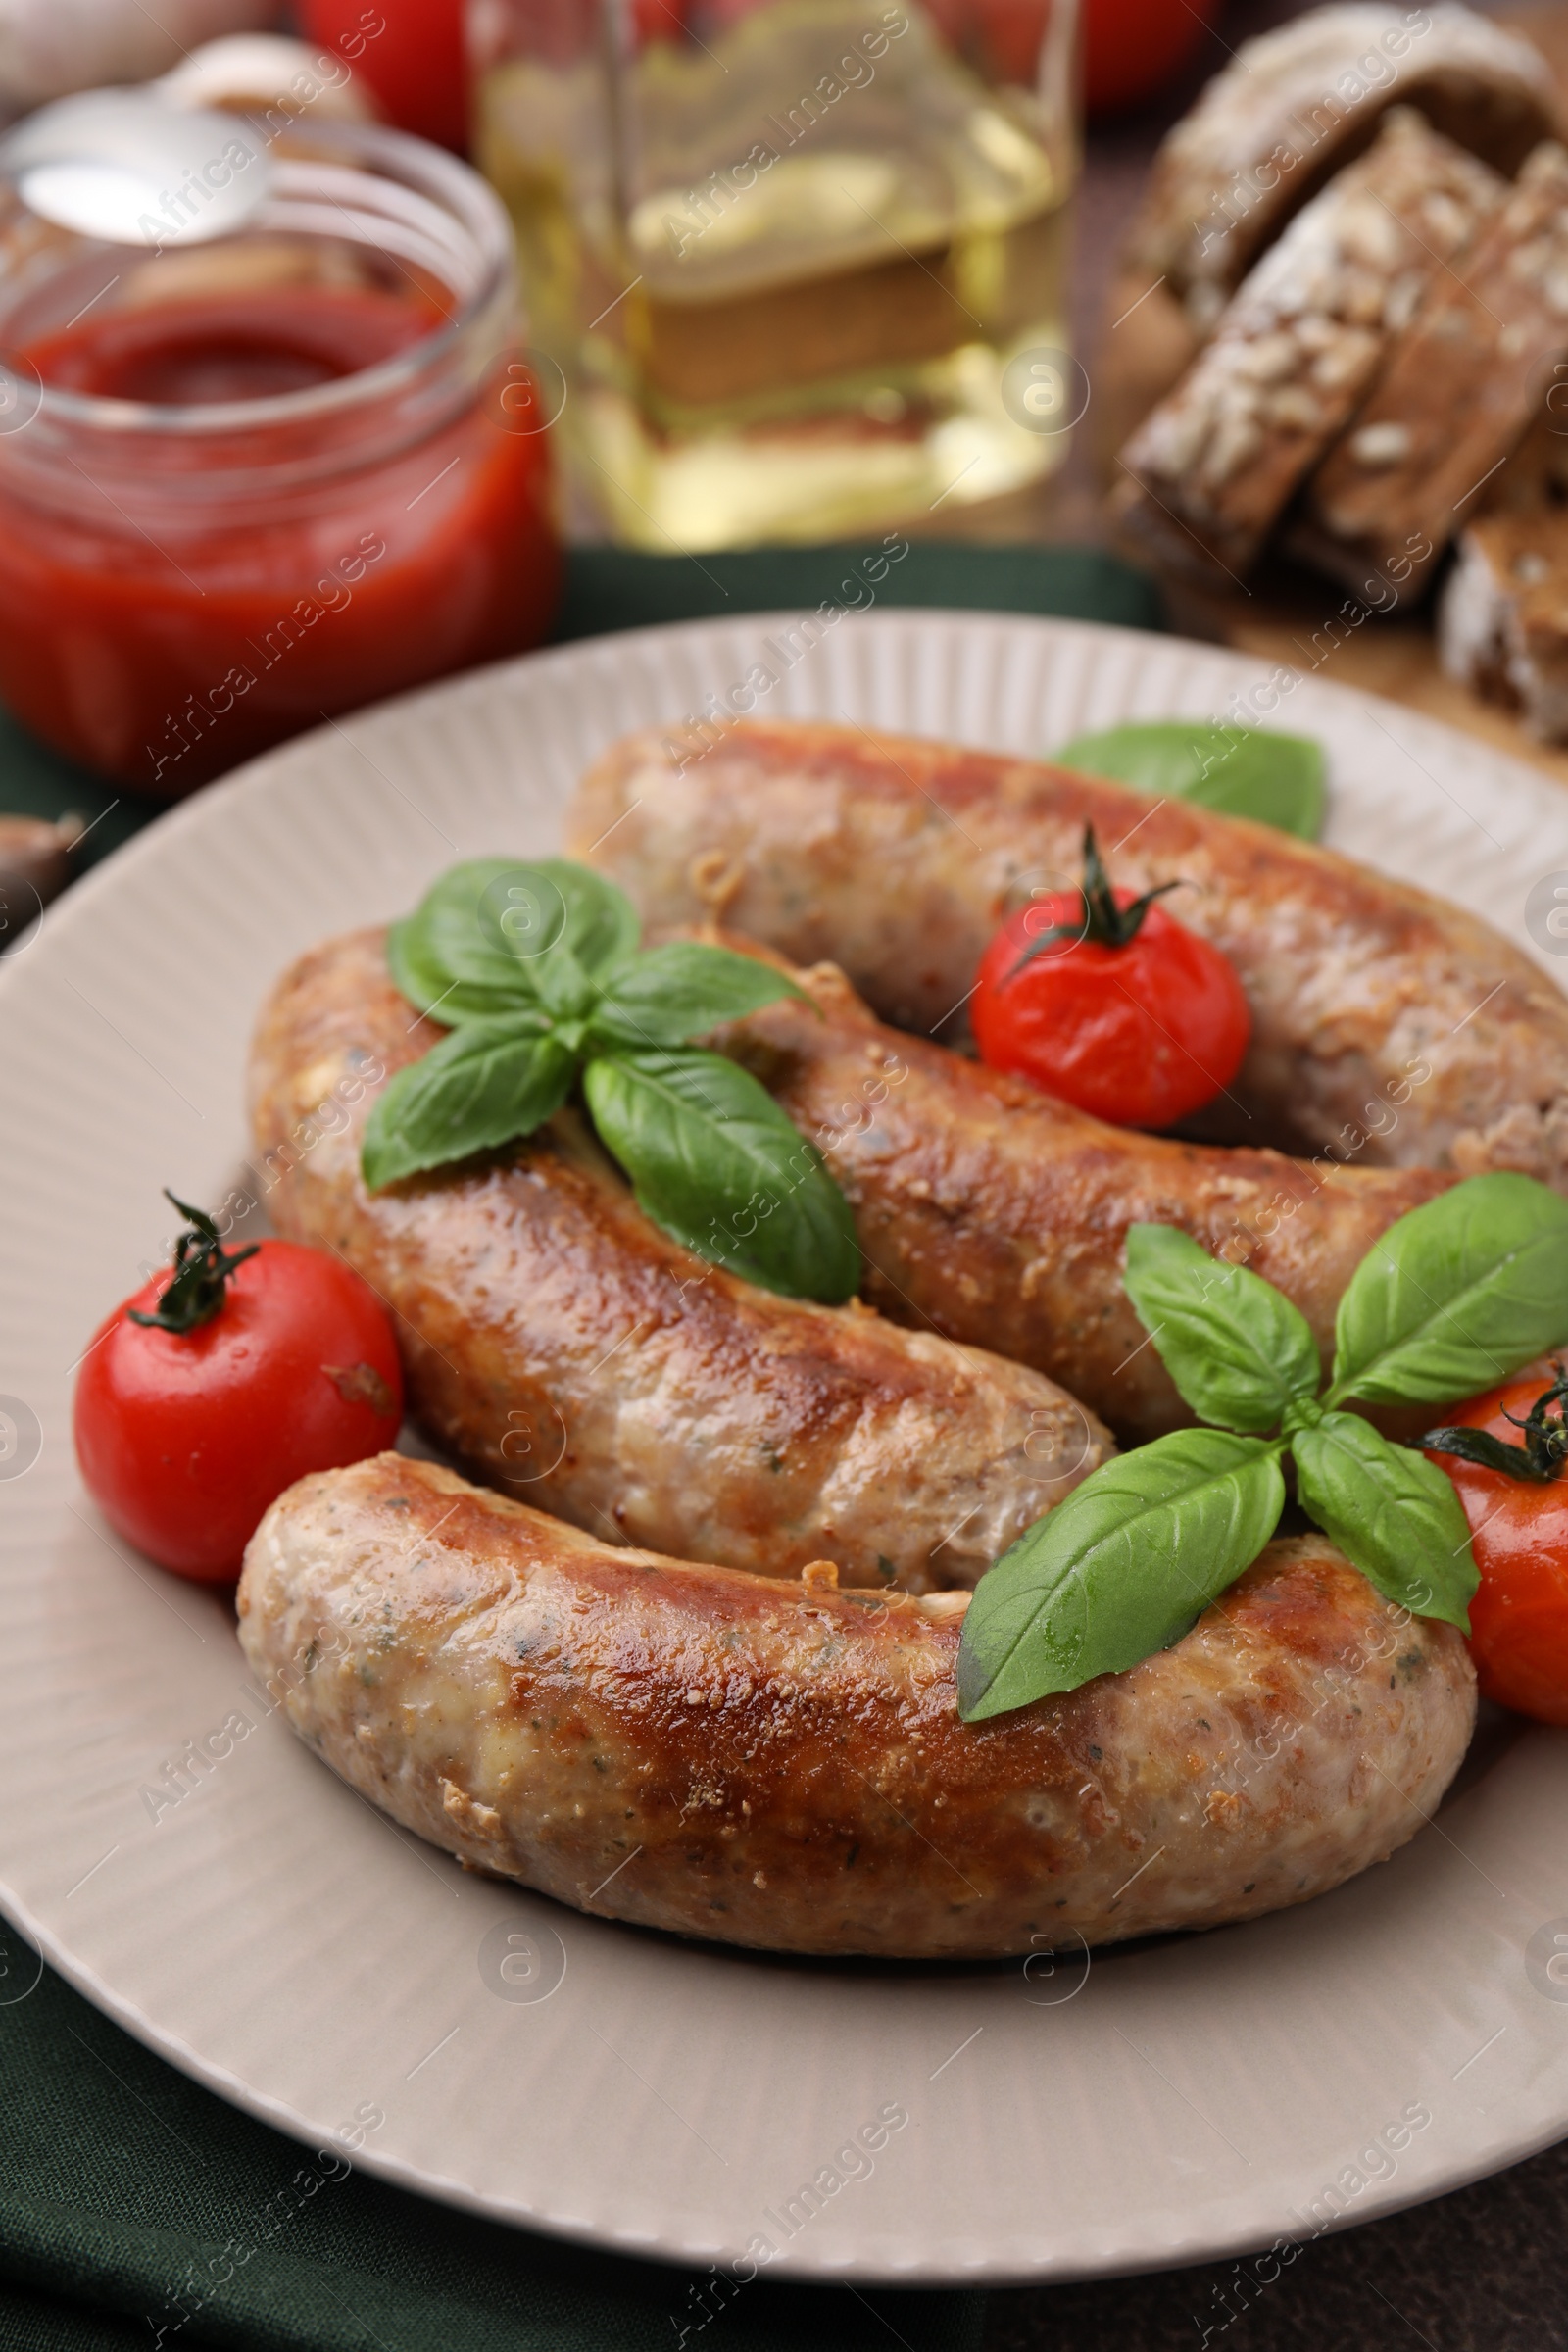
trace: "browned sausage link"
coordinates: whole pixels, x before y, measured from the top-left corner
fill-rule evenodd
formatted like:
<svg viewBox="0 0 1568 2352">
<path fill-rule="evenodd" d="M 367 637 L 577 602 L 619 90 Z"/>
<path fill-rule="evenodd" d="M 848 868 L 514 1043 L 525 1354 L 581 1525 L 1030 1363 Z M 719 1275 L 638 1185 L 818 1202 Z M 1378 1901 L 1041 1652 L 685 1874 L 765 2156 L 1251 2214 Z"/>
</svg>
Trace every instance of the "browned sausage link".
<svg viewBox="0 0 1568 2352">
<path fill-rule="evenodd" d="M 1101 1424 L 1038 1372 L 926 1333 L 907 1333 L 859 1304 L 837 1310 L 772 1295 L 692 1256 L 652 1225 L 575 1115 L 564 1112 L 539 1140 L 368 1198 L 358 1172 L 359 1142 L 377 1075 L 418 1058 L 441 1032 L 414 1016 L 386 975 L 381 933 L 362 933 L 306 956 L 282 982 L 261 1023 L 253 1066 L 254 1132 L 274 1222 L 283 1234 L 334 1248 L 369 1280 L 397 1314 L 414 1411 L 441 1446 L 503 1490 L 614 1539 L 766 1573 L 789 1574 L 825 1557 L 857 1584 L 972 1585 L 992 1560 L 1103 1458 L 1110 1443 Z"/>
<path fill-rule="evenodd" d="M 1432 1810 L 1463 1753 L 1474 1718 L 1473 1673 L 1458 1634 L 1393 1609 L 1319 1537 L 1277 1542 L 1179 1645 L 1125 1673 L 980 1725 L 959 1723 L 953 1693 L 962 1596 L 914 1600 L 793 1586 L 612 1547 L 424 1464 L 391 1455 L 305 1479 L 273 1505 L 252 1542 L 238 1598 L 249 1661 L 318 1754 L 395 1819 L 474 1866 L 513 1877 L 577 1907 L 658 1928 L 787 1951 L 945 1958 L 1037 1951 L 1247 1918 L 1322 1892 L 1403 1842 Z"/>
<path fill-rule="evenodd" d="M 1110 1127 L 1007 1076 L 878 1023 L 834 965 L 798 973 L 822 1015 L 786 1001 L 729 1028 L 714 1041 L 756 1072 L 825 1156 L 852 1202 L 867 1268 L 863 1294 L 888 1316 L 998 1350 L 1065 1383 L 1123 1438 L 1142 1441 L 1192 1421 L 1122 1287 L 1126 1228 L 1138 1220 L 1180 1226 L 1213 1254 L 1251 1267 L 1281 1288 L 1305 1315 L 1328 1362 L 1339 1299 L 1359 1259 L 1391 1222 L 1454 1181 L 1435 1171 L 1317 1168 L 1275 1152 L 1164 1141 Z M 752 944 L 726 933 L 732 949 Z"/>
<path fill-rule="evenodd" d="M 956 1040 L 980 956 L 1003 912 L 1037 888 L 1071 886 L 1080 876 L 1083 826 L 1094 823 L 1114 882 L 1139 891 L 1180 875 L 1191 884 L 1172 905 L 1232 958 L 1249 996 L 1255 1029 L 1245 1068 L 1202 1131 L 1218 1140 L 1331 1153 L 1370 1164 L 1521 1169 L 1568 1190 L 1568 1000 L 1515 948 L 1460 909 L 1274 830 L 1035 762 L 829 725 L 737 726 L 686 759 L 662 732 L 627 738 L 585 778 L 568 820 L 568 848 L 615 877 L 653 923 L 702 922 L 720 897 L 724 920 L 803 964 L 835 960 L 880 1015 L 900 1026 Z"/>
</svg>

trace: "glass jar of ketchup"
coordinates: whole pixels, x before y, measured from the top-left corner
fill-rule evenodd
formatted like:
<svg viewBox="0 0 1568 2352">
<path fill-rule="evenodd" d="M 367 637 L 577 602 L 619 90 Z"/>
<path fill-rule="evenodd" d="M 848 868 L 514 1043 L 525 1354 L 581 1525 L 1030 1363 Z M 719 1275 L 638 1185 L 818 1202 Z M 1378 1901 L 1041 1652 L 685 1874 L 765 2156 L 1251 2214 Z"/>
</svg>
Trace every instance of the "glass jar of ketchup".
<svg viewBox="0 0 1568 2352">
<path fill-rule="evenodd" d="M 547 634 L 560 579 L 541 398 L 519 358 L 511 229 L 495 197 L 467 167 L 422 142 L 368 125 L 295 122 L 271 142 L 269 201 L 238 231 L 216 241 L 151 250 L 100 243 L 34 217 L 13 195 L 0 203 L 0 700 L 42 739 L 99 773 L 173 798 L 287 735 L 418 682 L 528 648 Z"/>
</svg>

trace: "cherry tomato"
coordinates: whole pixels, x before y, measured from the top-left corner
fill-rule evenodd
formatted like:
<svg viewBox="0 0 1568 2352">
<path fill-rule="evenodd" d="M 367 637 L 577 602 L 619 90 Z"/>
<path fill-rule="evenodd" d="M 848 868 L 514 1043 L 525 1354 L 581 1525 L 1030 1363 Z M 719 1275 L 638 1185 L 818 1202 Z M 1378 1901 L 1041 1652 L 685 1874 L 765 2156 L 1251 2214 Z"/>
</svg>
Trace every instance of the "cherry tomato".
<svg viewBox="0 0 1568 2352">
<path fill-rule="evenodd" d="M 1169 1126 L 1206 1102 L 1237 1075 L 1250 1035 L 1250 1011 L 1235 971 L 1223 955 L 1145 897 L 1109 890 L 1091 834 L 1087 837 L 1084 890 L 1052 894 L 1013 914 L 994 938 L 983 958 L 969 1013 L 981 1057 L 1113 1124 L 1159 1129 Z"/>
<path fill-rule="evenodd" d="M 368 85 L 393 124 L 463 154 L 467 151 L 469 107 L 468 73 L 462 0 L 400 0 L 368 6 L 366 0 L 304 0 L 300 26 L 306 38 L 342 54 Z"/>
<path fill-rule="evenodd" d="M 631 0 L 631 19 L 636 34 L 643 43 L 658 41 L 680 42 L 687 32 L 685 0 Z M 732 10 L 721 6 L 713 11 L 714 24 L 725 25 L 737 15 L 747 13 L 746 9 Z"/>
<path fill-rule="evenodd" d="M 1552 1428 L 1561 1429 L 1561 1394 L 1554 1389 L 1552 1368 L 1533 1371 L 1454 1409 L 1447 1416 L 1447 1428 L 1481 1431 L 1510 1447 L 1519 1446 L 1532 1409 L 1545 1397 L 1548 1409 L 1541 1421 L 1549 1441 L 1540 1459 L 1548 1476 L 1525 1480 L 1430 1446 L 1428 1452 L 1452 1480 L 1469 1522 L 1481 1585 L 1470 1605 L 1471 1647 L 1483 1695 L 1551 1725 L 1568 1726 L 1568 1468 L 1549 1473 Z"/>
<path fill-rule="evenodd" d="M 1214 0 L 1088 0 L 1084 18 L 1085 102 L 1091 116 L 1117 114 L 1161 92 L 1193 58 L 1218 10 Z"/>
<path fill-rule="evenodd" d="M 221 1252 L 211 1226 L 184 1241 L 181 1257 L 120 1305 L 99 1329 L 82 1362 L 74 1403 L 74 1441 L 84 1484 L 119 1534 L 165 1567 L 199 1582 L 230 1582 L 239 1572 L 245 1545 L 270 1501 L 307 1472 L 349 1464 L 391 1446 L 402 1418 L 401 1371 L 390 1317 L 363 1279 L 328 1251 L 270 1239 L 243 1252 Z M 163 1312 L 180 1281 L 199 1292 L 205 1262 L 204 1318 L 185 1329 L 164 1329 L 131 1318 Z"/>
</svg>

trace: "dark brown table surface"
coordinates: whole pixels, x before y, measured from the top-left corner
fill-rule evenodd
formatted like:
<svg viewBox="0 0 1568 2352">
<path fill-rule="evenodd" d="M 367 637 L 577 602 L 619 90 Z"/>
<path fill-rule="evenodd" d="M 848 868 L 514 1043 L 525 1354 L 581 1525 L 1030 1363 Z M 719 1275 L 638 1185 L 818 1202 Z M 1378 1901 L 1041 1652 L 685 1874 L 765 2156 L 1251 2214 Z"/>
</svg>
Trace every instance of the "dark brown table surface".
<svg viewBox="0 0 1568 2352">
<path fill-rule="evenodd" d="M 1227 2264 L 1053 2288 L 998 2292 L 992 2299 L 984 2352 L 1200 2352 L 1204 2344 L 1233 2352 L 1568 2352 L 1568 2140 L 1498 2176 L 1384 2221 L 1323 2238 L 1307 2247 L 1272 2285 L 1237 2290 L 1237 2269 Z M 1197 88 L 1246 37 L 1298 12 L 1285 0 L 1233 0 L 1186 79 L 1144 114 L 1091 130 L 1076 226 L 1075 335 L 1079 351 L 1094 352 L 1103 286 L 1145 170 L 1162 129 L 1185 110 Z M 1080 446 L 1043 502 L 1032 527 L 1054 537 L 1099 538 L 1099 495 Z M 1050 2200 L 1052 2180 L 1042 2177 L 1038 2195 Z M 1070 2168 L 1073 2149 L 1063 2144 L 1059 2161 Z"/>
<path fill-rule="evenodd" d="M 1560 2352 L 1568 2337 L 1568 2145 L 1563 2143 L 1502 2174 L 1410 2211 L 1310 2243 L 1273 2284 L 1237 2291 L 1237 2266 L 1225 2264 L 1054 2288 L 1001 2291 L 991 2297 L 983 2352 Z M 1049 2200 L 1051 2180 L 1041 2180 L 1040 2196 Z"/>
</svg>

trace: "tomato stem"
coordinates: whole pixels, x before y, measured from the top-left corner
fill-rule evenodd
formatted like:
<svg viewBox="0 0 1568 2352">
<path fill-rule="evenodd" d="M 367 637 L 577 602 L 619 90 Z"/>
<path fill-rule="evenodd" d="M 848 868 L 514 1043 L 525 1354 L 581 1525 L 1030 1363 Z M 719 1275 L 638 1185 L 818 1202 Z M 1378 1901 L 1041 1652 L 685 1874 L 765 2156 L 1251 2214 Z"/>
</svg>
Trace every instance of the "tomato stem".
<svg viewBox="0 0 1568 2352">
<path fill-rule="evenodd" d="M 1461 1426 L 1441 1428 L 1427 1434 L 1419 1443 L 1424 1448 L 1446 1453 L 1501 1473 L 1517 1481 L 1544 1484 L 1559 1478 L 1568 1455 L 1568 1429 L 1563 1414 L 1568 1405 L 1568 1372 L 1561 1361 L 1553 1358 L 1554 1382 L 1539 1396 L 1528 1416 L 1523 1420 L 1504 1409 L 1504 1418 L 1525 1433 L 1523 1445 L 1511 1444 L 1485 1431 Z M 1555 1419 L 1548 1416 L 1553 1403 L 1558 1407 Z"/>
<path fill-rule="evenodd" d="M 1036 956 L 1064 941 L 1076 944 L 1083 939 L 1112 949 L 1126 948 L 1137 937 L 1152 904 L 1164 894 L 1187 885 L 1180 877 L 1156 886 L 1120 907 L 1100 855 L 1093 826 L 1086 823 L 1083 842 L 1084 877 L 1079 892 L 1081 915 L 1077 923 L 1056 923 L 1032 940 L 1004 978 L 1003 986 L 1010 983 Z"/>
<path fill-rule="evenodd" d="M 224 1251 L 214 1221 L 207 1213 L 180 1201 L 165 1187 L 165 1196 L 188 1223 L 177 1239 L 173 1256 L 173 1278 L 159 1298 L 157 1311 L 150 1314 L 128 1307 L 127 1317 L 136 1324 L 176 1334 L 188 1333 L 214 1319 L 224 1304 L 227 1283 L 239 1265 L 258 1253 L 259 1244 L 234 1251 Z"/>
</svg>

